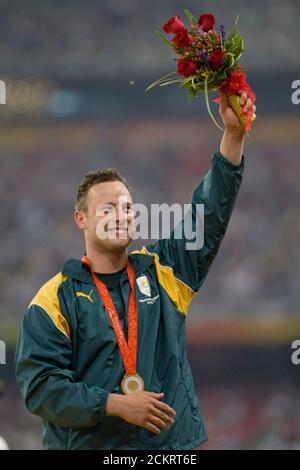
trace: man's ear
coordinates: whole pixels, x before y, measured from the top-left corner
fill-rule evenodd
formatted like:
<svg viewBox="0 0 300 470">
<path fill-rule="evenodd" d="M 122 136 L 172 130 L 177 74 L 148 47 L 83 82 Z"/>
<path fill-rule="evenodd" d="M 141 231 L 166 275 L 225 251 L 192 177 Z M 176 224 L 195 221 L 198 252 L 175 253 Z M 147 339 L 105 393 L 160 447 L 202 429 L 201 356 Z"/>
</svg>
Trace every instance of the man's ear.
<svg viewBox="0 0 300 470">
<path fill-rule="evenodd" d="M 83 211 L 75 210 L 74 215 L 74 219 L 77 226 L 81 229 L 87 228 L 86 227 L 86 222 L 85 224 L 86 218 L 86 216 L 84 212 Z"/>
</svg>

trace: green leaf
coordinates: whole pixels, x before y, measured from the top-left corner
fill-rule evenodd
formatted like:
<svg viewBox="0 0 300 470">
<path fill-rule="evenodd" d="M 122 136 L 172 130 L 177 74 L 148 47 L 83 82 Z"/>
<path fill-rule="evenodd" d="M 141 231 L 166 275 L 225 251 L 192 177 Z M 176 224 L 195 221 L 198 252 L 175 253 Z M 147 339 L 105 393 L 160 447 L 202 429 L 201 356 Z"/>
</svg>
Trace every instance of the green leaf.
<svg viewBox="0 0 300 470">
<path fill-rule="evenodd" d="M 174 46 L 172 42 L 168 40 L 165 36 L 158 31 L 155 31 L 155 32 L 160 39 L 167 45 L 172 48 L 174 48 Z"/>
<path fill-rule="evenodd" d="M 218 71 L 215 77 L 214 83 L 216 86 L 217 89 L 225 80 L 226 82 L 227 76 L 227 70 L 225 69 Z"/>
<path fill-rule="evenodd" d="M 234 22 L 233 27 L 235 29 L 237 29 L 239 20 L 239 15 L 237 15 Z"/>
<path fill-rule="evenodd" d="M 240 35 L 237 30 L 238 29 L 239 15 L 238 15 L 235 20 L 230 32 L 225 42 L 224 46 L 227 52 L 229 52 L 233 54 L 235 59 L 235 61 L 239 60 L 244 50 L 244 43 L 243 39 Z"/>
<path fill-rule="evenodd" d="M 235 61 L 239 60 L 244 50 L 244 42 L 242 37 L 236 32 L 232 32 L 230 36 L 227 39 L 225 44 L 225 48 L 227 52 L 233 54 Z"/>
<path fill-rule="evenodd" d="M 197 97 L 197 94 L 195 94 L 194 90 L 188 90 L 188 104 L 190 104 L 190 103 L 193 99 Z"/>
<path fill-rule="evenodd" d="M 191 75 L 188 77 L 182 80 L 184 80 L 184 83 L 189 84 L 191 85 L 197 77 L 197 76 L 198 75 L 195 74 Z"/>
<path fill-rule="evenodd" d="M 176 72 L 178 71 L 174 71 L 160 78 L 148 86 L 145 91 L 147 92 L 149 90 L 155 86 L 158 85 L 165 80 L 178 73 Z"/>
<path fill-rule="evenodd" d="M 192 99 L 197 97 L 197 91 L 190 87 L 190 88 L 187 89 L 188 93 L 188 103 L 189 101 L 189 104 Z"/>
<path fill-rule="evenodd" d="M 191 12 L 190 10 L 186 9 L 184 9 L 184 12 L 188 20 L 191 24 L 196 23 L 197 23 L 197 19 L 195 17 Z"/>
<path fill-rule="evenodd" d="M 231 43 L 234 37 L 238 34 L 237 29 L 239 19 L 239 15 L 238 15 L 235 20 L 233 24 L 225 42 L 225 45 Z"/>
<path fill-rule="evenodd" d="M 230 33 L 229 31 L 228 38 L 233 32 L 237 32 L 239 19 L 239 15 L 237 15 L 231 28 Z"/>
<path fill-rule="evenodd" d="M 169 80 L 171 81 L 164 82 L 158 85 L 162 87 L 163 86 L 175 83 L 181 82 L 184 80 L 180 78 L 179 79 Z"/>
<path fill-rule="evenodd" d="M 224 67 L 227 69 L 231 69 L 234 65 L 235 63 L 235 57 L 233 53 L 229 52 L 227 52 L 224 57 L 223 66 Z"/>
</svg>

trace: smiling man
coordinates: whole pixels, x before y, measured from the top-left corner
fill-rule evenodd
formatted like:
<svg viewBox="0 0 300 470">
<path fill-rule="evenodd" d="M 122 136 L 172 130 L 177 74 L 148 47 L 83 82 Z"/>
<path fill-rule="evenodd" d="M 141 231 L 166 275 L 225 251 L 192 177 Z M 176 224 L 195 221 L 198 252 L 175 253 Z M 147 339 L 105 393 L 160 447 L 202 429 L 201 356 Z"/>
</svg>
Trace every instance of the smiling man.
<svg viewBox="0 0 300 470">
<path fill-rule="evenodd" d="M 204 244 L 200 249 L 186 250 L 186 238 L 175 237 L 173 232 L 168 239 L 161 239 L 139 251 L 128 254 L 133 218 L 131 189 L 121 175 L 114 169 L 99 170 L 87 174 L 78 189 L 76 200 L 75 221 L 84 234 L 86 253 L 81 259 L 67 261 L 61 272 L 44 284 L 31 302 L 23 319 L 16 352 L 16 373 L 21 392 L 29 410 L 43 419 L 44 426 L 43 441 L 46 449 L 168 449 L 192 449 L 205 442 L 207 438 L 185 350 L 185 323 L 190 302 L 203 283 L 225 233 L 240 185 L 244 164 L 243 149 L 245 132 L 223 94 L 220 109 L 225 128 L 220 148 L 213 156 L 211 168 L 192 195 L 192 209 L 197 204 L 204 204 Z M 239 100 L 245 111 L 256 108 L 244 92 Z"/>
</svg>

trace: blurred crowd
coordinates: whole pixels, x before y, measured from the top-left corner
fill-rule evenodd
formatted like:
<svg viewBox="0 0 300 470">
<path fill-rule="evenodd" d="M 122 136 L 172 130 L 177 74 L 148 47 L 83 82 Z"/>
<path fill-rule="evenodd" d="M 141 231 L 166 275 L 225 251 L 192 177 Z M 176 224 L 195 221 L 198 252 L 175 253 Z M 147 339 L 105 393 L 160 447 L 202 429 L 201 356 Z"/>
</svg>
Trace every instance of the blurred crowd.
<svg viewBox="0 0 300 470">
<path fill-rule="evenodd" d="M 299 388 L 288 384 L 282 385 L 262 387 L 257 386 L 252 388 L 205 389 L 201 391 L 203 411 L 209 438 L 204 448 L 209 449 L 247 449 L 270 450 L 299 449 L 300 441 L 300 423 Z"/>
<path fill-rule="evenodd" d="M 217 24 L 223 23 L 228 33 L 236 15 L 240 15 L 241 31 L 247 43 L 247 51 L 245 55 L 245 63 L 253 69 L 271 69 L 284 63 L 285 68 L 293 67 L 298 60 L 298 16 L 298 2 L 294 0 L 287 0 L 283 3 L 279 0 L 248 1 L 229 0 L 223 3 L 216 0 L 198 2 L 194 0 L 184 3 L 179 0 L 152 1 L 140 0 L 91 0 L 87 2 L 80 0 L 44 0 L 40 3 L 33 0 L 20 1 L 14 0 L 0 0 L 1 25 L 0 42 L 1 66 L 2 72 L 14 73 L 44 74 L 68 76 L 82 76 L 83 69 L 86 76 L 134 76 L 138 74 L 157 71 L 173 62 L 170 53 L 155 35 L 155 30 L 161 30 L 164 23 L 173 15 L 179 14 L 183 17 L 183 9 L 189 7 L 197 16 L 206 11 L 212 12 L 216 16 Z"/>
</svg>

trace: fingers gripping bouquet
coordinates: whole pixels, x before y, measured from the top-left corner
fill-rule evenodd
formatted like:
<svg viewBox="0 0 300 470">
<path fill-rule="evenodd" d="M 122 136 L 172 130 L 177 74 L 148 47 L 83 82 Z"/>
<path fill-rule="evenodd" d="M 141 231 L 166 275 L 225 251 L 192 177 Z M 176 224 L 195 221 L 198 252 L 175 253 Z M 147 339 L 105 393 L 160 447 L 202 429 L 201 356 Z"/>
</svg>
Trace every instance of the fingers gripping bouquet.
<svg viewBox="0 0 300 470">
<path fill-rule="evenodd" d="M 222 91 L 227 97 L 230 105 L 248 133 L 250 130 L 252 121 L 256 118 L 251 109 L 247 113 L 242 109 L 239 99 L 240 94 L 245 91 L 254 104 L 256 95 L 247 82 L 243 68 L 238 62 L 244 50 L 244 42 L 237 29 L 239 17 L 237 17 L 227 38 L 224 26 L 220 25 L 217 32 L 214 28 L 215 24 L 215 18 L 211 13 L 202 14 L 197 20 L 189 10 L 184 10 L 186 16 L 191 25 L 189 31 L 185 26 L 178 15 L 171 18 L 163 27 L 166 33 L 175 35 L 171 41 L 157 31 L 159 37 L 177 53 L 177 70 L 162 77 L 150 85 L 146 91 L 157 85 L 162 86 L 176 83 L 187 90 L 189 99 L 197 96 L 202 91 L 205 95 L 205 100 L 208 112 L 212 119 L 219 128 L 223 130 L 216 121 L 210 109 L 208 93 L 212 91 Z M 212 101 L 219 103 L 220 96 Z"/>
</svg>

